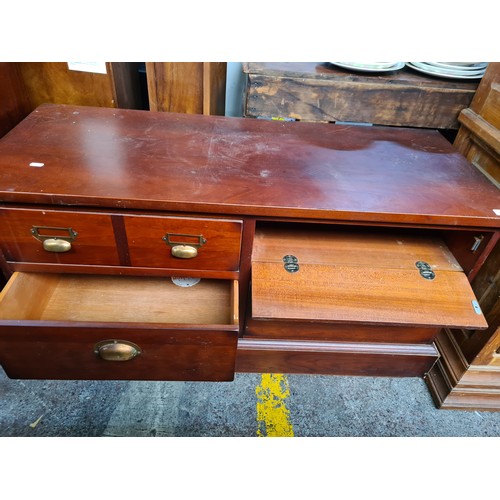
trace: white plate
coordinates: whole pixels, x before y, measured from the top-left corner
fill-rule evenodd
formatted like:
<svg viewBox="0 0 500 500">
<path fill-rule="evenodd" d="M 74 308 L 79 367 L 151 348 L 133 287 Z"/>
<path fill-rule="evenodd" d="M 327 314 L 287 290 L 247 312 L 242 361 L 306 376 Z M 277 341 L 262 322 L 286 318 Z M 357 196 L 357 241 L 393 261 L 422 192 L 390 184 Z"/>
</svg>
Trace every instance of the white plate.
<svg viewBox="0 0 500 500">
<path fill-rule="evenodd" d="M 489 63 L 485 62 L 439 62 L 431 64 L 438 64 L 455 67 L 484 67 Z"/>
<path fill-rule="evenodd" d="M 466 71 L 462 70 L 452 69 L 439 68 L 434 66 L 430 63 L 422 62 L 410 62 L 415 66 L 422 69 L 430 71 L 435 71 L 440 73 L 449 75 L 454 76 L 481 76 L 485 73 L 485 69 L 478 69 L 471 71 Z"/>
<path fill-rule="evenodd" d="M 461 75 L 451 74 L 438 68 L 435 68 L 427 66 L 421 67 L 415 65 L 415 63 L 407 62 L 406 66 L 420 72 L 428 75 L 448 78 L 457 79 L 480 79 L 485 74 L 483 69 L 480 74 L 472 74 L 468 73 L 465 75 Z"/>
<path fill-rule="evenodd" d="M 404 62 L 376 62 L 372 63 L 364 62 L 333 62 L 329 63 L 340 67 L 346 69 L 365 72 L 384 72 L 395 71 L 403 68 L 405 64 Z"/>
<path fill-rule="evenodd" d="M 428 65 L 446 70 L 461 71 L 469 72 L 474 71 L 480 71 L 486 69 L 488 63 L 484 62 L 485 63 L 476 63 L 472 65 L 468 66 L 462 65 L 451 65 L 450 63 L 432 62 L 425 62 L 426 65 Z"/>
</svg>

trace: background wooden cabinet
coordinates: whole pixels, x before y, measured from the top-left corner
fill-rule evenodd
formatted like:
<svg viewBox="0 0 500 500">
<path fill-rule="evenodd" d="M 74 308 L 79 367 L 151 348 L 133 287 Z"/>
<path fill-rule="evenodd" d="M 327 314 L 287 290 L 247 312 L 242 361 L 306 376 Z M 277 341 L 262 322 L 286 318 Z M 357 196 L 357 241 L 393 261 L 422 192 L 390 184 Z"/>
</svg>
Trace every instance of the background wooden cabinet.
<svg viewBox="0 0 500 500">
<path fill-rule="evenodd" d="M 22 120 L 32 110 L 28 97 L 18 66 L 14 63 L 0 62 L 0 138 L 4 135 Z"/>
<path fill-rule="evenodd" d="M 119 108 L 140 109 L 140 102 L 139 85 L 137 77 L 138 63 L 106 63 L 106 74 L 69 70 L 67 62 L 24 62 L 17 63 L 33 109 L 44 103 L 69 104 Z"/>
<path fill-rule="evenodd" d="M 451 129 L 455 130 L 459 128 L 458 116 L 461 110 L 469 106 L 478 85 L 477 81 L 434 78 L 416 72 L 408 68 L 385 74 L 360 73 L 341 69 L 329 63 L 315 63 L 249 62 L 243 64 L 243 71 L 248 76 L 244 116 L 271 118 L 276 117 L 291 118 L 303 121 L 314 121 L 335 122 L 339 121 L 360 122 L 381 125 Z"/>
<path fill-rule="evenodd" d="M 223 115 L 225 111 L 226 63 L 220 62 L 146 62 L 146 71 L 148 84 L 149 106 L 150 110 L 189 113 Z"/>
<path fill-rule="evenodd" d="M 485 331 L 444 330 L 438 337 L 436 343 L 441 357 L 427 376 L 426 380 L 437 406 L 444 409 L 465 409 L 500 410 L 500 249 L 497 245 L 472 283 L 473 288 L 490 327 Z M 496 62 L 489 65 L 470 107 L 463 110 L 459 116 L 460 127 L 454 144 L 462 154 L 498 187 L 500 183 L 500 63 Z"/>
<path fill-rule="evenodd" d="M 14 62 L 0 64 L 0 137 L 11 129 L 39 105 L 46 103 L 78 105 L 186 113 L 225 115 L 225 108 L 227 63 L 223 62 L 106 62 L 106 74 L 70 70 L 67 62 Z"/>
<path fill-rule="evenodd" d="M 0 137 L 4 135 L 39 105 L 46 103 L 84 105 L 90 106 L 135 109 L 148 109 L 148 104 L 141 90 L 139 63 L 106 63 L 106 74 L 69 70 L 67 62 L 15 62 L 13 63 L 0 63 L 0 97 L 2 105 L 0 107 Z"/>
</svg>

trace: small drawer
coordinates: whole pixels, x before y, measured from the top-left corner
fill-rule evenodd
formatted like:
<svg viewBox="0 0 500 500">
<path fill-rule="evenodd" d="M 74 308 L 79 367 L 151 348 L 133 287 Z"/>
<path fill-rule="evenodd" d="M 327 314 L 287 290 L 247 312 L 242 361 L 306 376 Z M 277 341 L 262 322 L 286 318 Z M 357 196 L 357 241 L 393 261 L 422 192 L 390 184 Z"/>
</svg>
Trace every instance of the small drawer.
<svg viewBox="0 0 500 500">
<path fill-rule="evenodd" d="M 242 221 L 237 220 L 192 218 L 142 216 L 124 216 L 131 265 L 138 267 L 148 267 L 197 270 L 232 271 L 239 271 L 242 225 Z"/>
<path fill-rule="evenodd" d="M 7 261 L 30 263 L 44 263 L 88 265 L 119 265 L 119 260 L 111 218 L 109 214 L 34 209 L 0 208 L 0 217 L 2 229 L 0 236 L 1 247 Z"/>
<path fill-rule="evenodd" d="M 180 287 L 167 278 L 153 278 L 31 273 L 14 273 L 0 296 L 0 362 L 9 378 L 47 379 L 184 380 L 226 381 L 233 380 L 238 333 L 238 312 L 237 282 L 222 280 L 202 280 L 191 287 Z"/>
</svg>

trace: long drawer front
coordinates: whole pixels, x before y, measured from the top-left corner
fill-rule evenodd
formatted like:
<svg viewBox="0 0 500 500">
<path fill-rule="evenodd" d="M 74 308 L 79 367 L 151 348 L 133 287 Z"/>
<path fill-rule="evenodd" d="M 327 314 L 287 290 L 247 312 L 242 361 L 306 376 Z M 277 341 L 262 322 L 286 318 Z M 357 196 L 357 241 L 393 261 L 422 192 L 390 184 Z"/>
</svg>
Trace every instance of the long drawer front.
<svg viewBox="0 0 500 500">
<path fill-rule="evenodd" d="M 343 342 L 263 340 L 247 338 L 239 340 L 236 363 L 236 372 L 270 373 L 359 376 L 421 377 L 428 372 L 440 355 L 434 345 L 421 345 Z"/>
<path fill-rule="evenodd" d="M 10 378 L 63 379 L 184 380 L 228 381 L 233 379 L 238 332 L 237 282 L 220 280 L 204 280 L 190 287 L 178 286 L 167 278 L 153 278 L 15 273 L 0 296 L 0 364 Z"/>
</svg>

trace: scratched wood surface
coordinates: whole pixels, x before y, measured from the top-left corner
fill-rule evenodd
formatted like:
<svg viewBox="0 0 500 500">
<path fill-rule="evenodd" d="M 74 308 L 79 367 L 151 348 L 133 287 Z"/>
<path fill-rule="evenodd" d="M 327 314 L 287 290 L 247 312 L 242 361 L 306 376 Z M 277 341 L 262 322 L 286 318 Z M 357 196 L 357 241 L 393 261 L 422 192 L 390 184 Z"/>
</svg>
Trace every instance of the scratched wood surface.
<svg viewBox="0 0 500 500">
<path fill-rule="evenodd" d="M 184 211 L 262 216 L 347 220 L 353 222 L 440 224 L 456 226 L 498 227 L 500 221 L 493 211 L 499 204 L 498 190 L 468 163 L 437 131 L 399 128 L 342 126 L 327 124 L 272 122 L 252 119 L 57 105 L 47 105 L 39 108 L 0 141 L 0 197 L 2 201 Z M 29 166 L 33 161 L 44 163 L 44 167 L 35 169 Z"/>
</svg>

